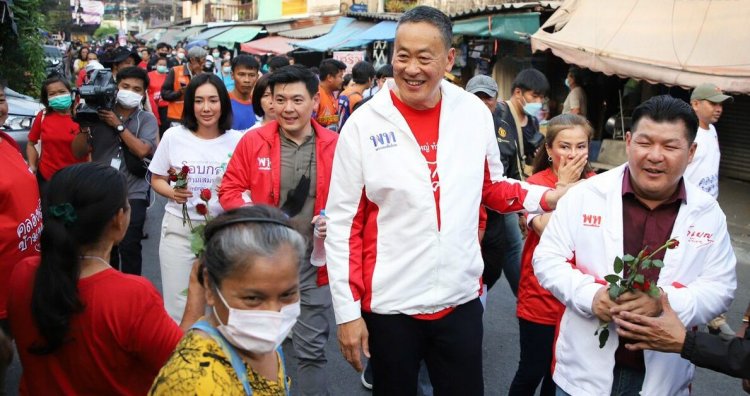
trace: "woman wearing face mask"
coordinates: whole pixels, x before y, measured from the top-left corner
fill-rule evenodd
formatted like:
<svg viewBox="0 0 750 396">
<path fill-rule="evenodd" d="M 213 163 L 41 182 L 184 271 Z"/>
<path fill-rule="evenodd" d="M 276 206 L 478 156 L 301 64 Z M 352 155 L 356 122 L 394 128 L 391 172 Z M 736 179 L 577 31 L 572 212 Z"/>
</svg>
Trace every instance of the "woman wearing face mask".
<svg viewBox="0 0 750 396">
<path fill-rule="evenodd" d="M 44 227 L 41 233 L 41 256 L 25 258 L 16 264 L 10 280 L 8 307 L 9 321 L 23 368 L 20 389 L 30 395 L 144 395 L 152 381 L 179 341 L 183 333 L 164 311 L 159 293 L 149 281 L 139 276 L 127 275 L 113 269 L 109 263 L 112 246 L 121 242 L 128 227 L 131 211 L 127 197 L 127 184 L 125 175 L 107 164 L 85 163 L 67 167 L 56 173 L 50 181 L 47 202 L 43 209 Z"/>
<path fill-rule="evenodd" d="M 541 396 L 555 395 L 556 387 L 552 380 L 550 370 L 552 362 L 553 346 L 556 326 L 562 315 L 564 307 L 552 294 L 540 286 L 532 268 L 532 258 L 541 236 L 552 214 L 548 213 L 540 215 L 530 215 L 528 219 L 529 231 L 523 250 L 518 296 L 517 313 L 520 331 L 520 358 L 518 368 L 510 388 L 509 395 L 532 395 L 541 381 Z M 549 120 L 545 144 L 534 159 L 533 174 L 525 181 L 529 183 L 554 188 L 559 184 L 567 185 L 594 175 L 587 163 L 589 143 L 592 137 L 593 129 L 587 120 L 577 115 L 563 114 Z"/>
<path fill-rule="evenodd" d="M 61 76 L 53 76 L 43 82 L 40 99 L 45 108 L 38 113 L 35 118 L 28 136 L 26 151 L 30 169 L 36 174 L 39 185 L 40 193 L 44 196 L 45 186 L 55 172 L 69 165 L 87 161 L 86 157 L 79 159 L 74 156 L 71 147 L 71 143 L 80 130 L 79 125 L 73 121 L 72 112 L 74 106 L 70 83 Z M 35 145 L 42 142 L 43 152 L 41 156 Z"/>
<path fill-rule="evenodd" d="M 281 344 L 295 324 L 300 311 L 299 288 L 299 263 L 304 254 L 305 244 L 303 237 L 288 225 L 286 216 L 276 208 L 260 205 L 235 209 L 220 215 L 209 223 L 205 231 L 206 249 L 201 259 L 204 267 L 202 274 L 206 300 L 212 312 L 194 325 L 186 334 L 167 363 L 161 370 L 150 391 L 150 395 L 184 395 L 203 394 L 288 395 L 289 385 L 284 366 Z"/>
<path fill-rule="evenodd" d="M 234 80 L 232 76 L 231 61 L 229 60 L 222 60 L 220 70 L 216 73 L 221 79 L 224 83 L 228 91 L 231 92 L 235 87 Z"/>
<path fill-rule="evenodd" d="M 232 154 L 243 134 L 231 129 L 232 111 L 228 92 L 219 78 L 213 74 L 203 73 L 192 78 L 185 92 L 184 110 L 181 125 L 170 128 L 166 131 L 154 155 L 149 168 L 152 174 L 151 185 L 156 192 L 168 199 L 163 219 L 159 253 L 163 294 L 167 311 L 177 323 L 181 321 L 186 302 L 184 291 L 188 286 L 190 273 L 195 256 L 191 249 L 191 229 L 205 222 L 205 216 L 198 212 L 198 204 L 203 204 L 199 193 L 206 189 L 211 192 L 207 210 L 213 217 L 221 212 L 217 193 L 220 180 Z M 171 172 L 179 172 L 183 167 L 188 170 L 186 189 L 175 189 L 169 182 Z"/>
<path fill-rule="evenodd" d="M 169 71 L 167 57 L 160 56 L 154 65 L 154 70 L 148 73 L 150 83 L 148 89 L 149 96 L 157 106 L 159 126 L 160 138 L 169 127 L 169 123 L 167 120 L 167 111 L 169 102 L 161 99 L 161 89 Z"/>
<path fill-rule="evenodd" d="M 255 84 L 252 95 L 252 99 L 253 109 L 255 109 L 256 115 L 261 118 L 251 129 L 254 129 L 264 125 L 276 119 L 275 111 L 273 107 L 273 99 L 270 87 L 268 85 L 268 81 L 269 75 L 267 74 L 260 77 Z"/>
</svg>

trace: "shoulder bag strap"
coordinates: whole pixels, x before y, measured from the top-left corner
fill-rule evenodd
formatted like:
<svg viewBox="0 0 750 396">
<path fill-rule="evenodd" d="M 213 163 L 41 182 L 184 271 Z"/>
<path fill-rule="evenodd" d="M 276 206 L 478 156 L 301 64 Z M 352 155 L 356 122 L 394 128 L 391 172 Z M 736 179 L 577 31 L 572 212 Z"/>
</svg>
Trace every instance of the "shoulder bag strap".
<svg viewBox="0 0 750 396">
<path fill-rule="evenodd" d="M 517 135 L 517 151 L 516 160 L 518 168 L 521 181 L 525 181 L 525 174 L 523 166 L 525 164 L 524 151 L 523 152 L 524 147 L 523 134 L 520 119 L 514 108 L 512 104 L 508 102 L 507 106 L 510 111 L 515 123 Z"/>
<path fill-rule="evenodd" d="M 247 368 L 239 355 L 236 351 L 226 340 L 217 329 L 212 326 L 205 320 L 202 320 L 195 323 L 191 328 L 200 330 L 206 333 L 214 339 L 221 346 L 224 351 L 230 358 L 231 364 L 243 386 L 247 396 L 251 396 L 253 393 L 247 374 Z"/>
</svg>

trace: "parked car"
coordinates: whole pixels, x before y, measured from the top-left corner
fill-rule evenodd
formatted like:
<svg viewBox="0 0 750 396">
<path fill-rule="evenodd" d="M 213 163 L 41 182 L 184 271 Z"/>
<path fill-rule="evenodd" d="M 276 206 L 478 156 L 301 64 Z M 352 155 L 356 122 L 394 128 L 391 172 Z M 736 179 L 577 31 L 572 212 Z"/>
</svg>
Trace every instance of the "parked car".
<svg viewBox="0 0 750 396">
<path fill-rule="evenodd" d="M 28 141 L 28 135 L 32 124 L 36 115 L 43 107 L 39 101 L 29 96 L 21 94 L 9 88 L 5 88 L 5 92 L 9 110 L 8 117 L 3 127 L 4 131 L 10 135 L 18 144 L 25 158 L 26 158 L 26 152 L 25 148 Z"/>
<path fill-rule="evenodd" d="M 65 75 L 65 70 L 63 60 L 64 57 L 62 51 L 58 47 L 50 45 L 43 45 L 44 50 L 45 68 L 47 76 L 53 73 L 57 73 L 61 75 Z"/>
</svg>

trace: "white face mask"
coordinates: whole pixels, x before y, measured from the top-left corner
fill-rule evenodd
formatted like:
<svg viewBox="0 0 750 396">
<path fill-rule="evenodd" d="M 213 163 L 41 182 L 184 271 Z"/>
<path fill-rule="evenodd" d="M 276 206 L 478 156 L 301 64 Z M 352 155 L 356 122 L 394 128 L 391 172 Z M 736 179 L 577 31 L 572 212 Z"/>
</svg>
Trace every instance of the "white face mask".
<svg viewBox="0 0 750 396">
<path fill-rule="evenodd" d="M 124 107 L 130 109 L 138 107 L 141 103 L 143 96 L 139 94 L 129 90 L 122 89 L 118 91 L 116 99 L 119 104 Z"/>
<path fill-rule="evenodd" d="M 282 307 L 280 312 L 257 310 L 241 310 L 230 307 L 218 289 L 214 289 L 228 311 L 228 324 L 223 324 L 213 306 L 213 313 L 220 324 L 217 328 L 229 343 L 242 350 L 262 354 L 271 352 L 278 348 L 292 329 L 295 324 L 300 313 L 300 301 Z"/>
</svg>

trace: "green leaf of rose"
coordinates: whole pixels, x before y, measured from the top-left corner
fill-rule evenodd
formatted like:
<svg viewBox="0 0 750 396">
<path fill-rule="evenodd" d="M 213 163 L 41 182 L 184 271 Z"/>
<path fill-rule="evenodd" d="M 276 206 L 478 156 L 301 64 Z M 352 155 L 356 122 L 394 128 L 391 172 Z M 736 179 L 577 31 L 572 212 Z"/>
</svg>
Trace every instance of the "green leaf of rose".
<svg viewBox="0 0 750 396">
<path fill-rule="evenodd" d="M 662 268 L 664 265 L 663 261 L 657 259 L 652 261 L 652 265 L 657 268 Z"/>
<path fill-rule="evenodd" d="M 620 257 L 616 257 L 614 263 L 614 269 L 615 273 L 619 273 L 623 271 L 624 267 L 624 265 L 623 261 Z"/>
<path fill-rule="evenodd" d="M 612 283 L 616 283 L 621 279 L 618 275 L 612 274 L 608 275 L 607 274 L 604 278 L 607 282 Z"/>
<path fill-rule="evenodd" d="M 609 329 L 607 328 L 603 328 L 599 333 L 599 347 L 600 349 L 604 347 L 608 339 L 609 335 Z"/>
</svg>

